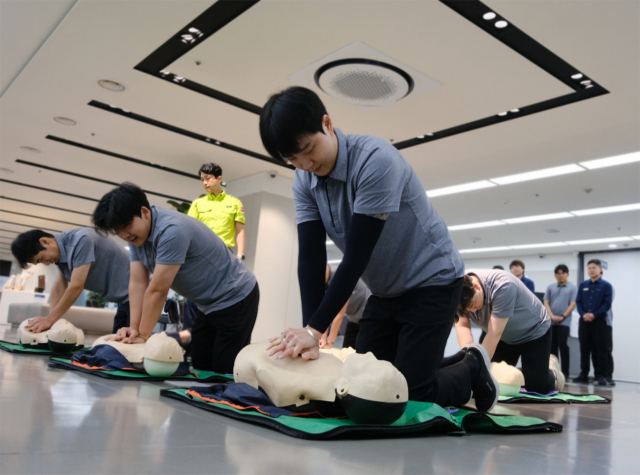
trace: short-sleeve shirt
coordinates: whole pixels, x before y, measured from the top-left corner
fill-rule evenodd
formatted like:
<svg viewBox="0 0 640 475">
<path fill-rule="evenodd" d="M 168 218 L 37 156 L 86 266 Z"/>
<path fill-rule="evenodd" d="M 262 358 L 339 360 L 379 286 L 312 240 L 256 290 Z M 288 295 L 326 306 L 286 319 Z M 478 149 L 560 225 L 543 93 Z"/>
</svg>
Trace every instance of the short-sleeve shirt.
<svg viewBox="0 0 640 475">
<path fill-rule="evenodd" d="M 360 279 L 359 279 L 349 299 L 345 313 L 345 314 L 350 322 L 358 324 L 361 319 L 369 297 L 371 293 L 365 283 Z M 329 285 L 338 267 L 331 264 L 330 269 L 330 276 L 327 285 Z"/>
<path fill-rule="evenodd" d="M 523 284 L 521 280 L 511 274 L 501 270 L 471 269 L 466 271 L 466 275 L 474 275 L 478 278 L 483 289 L 485 298 L 483 308 L 475 312 L 468 312 L 468 316 L 486 332 L 491 315 L 497 318 L 509 318 L 500 340 L 510 344 L 518 344 L 528 342 L 544 336 L 550 327 L 550 316 L 539 299 Z"/>
<path fill-rule="evenodd" d="M 338 153 L 334 169 L 329 177 L 321 178 L 312 173 L 297 169 L 293 186 L 297 224 L 320 219 L 328 235 L 340 250 L 345 251 L 347 231 L 354 213 L 369 215 L 388 214 L 388 218 L 362 278 L 373 294 L 382 298 L 396 297 L 416 288 L 435 285 L 447 285 L 464 275 L 464 265 L 447 227 L 427 197 L 423 186 L 416 174 L 397 149 L 382 139 L 370 136 L 345 135 L 338 129 L 334 129 L 338 140 Z"/>
<path fill-rule="evenodd" d="M 223 191 L 217 196 L 210 193 L 203 197 L 194 200 L 188 212 L 188 215 L 194 217 L 209 227 L 224 243 L 227 247 L 231 247 L 235 246 L 235 223 L 245 224 L 245 219 L 244 208 L 241 201 L 236 197 L 227 194 Z"/>
<path fill-rule="evenodd" d="M 562 316 L 569 306 L 571 302 L 576 302 L 577 288 L 574 284 L 568 282 L 562 286 L 557 283 L 549 285 L 546 290 L 544 296 L 544 300 L 549 300 L 549 306 L 553 314 L 557 316 Z M 551 325 L 570 326 L 571 320 L 571 314 L 568 317 L 563 319 L 560 323 L 553 323 Z"/>
<path fill-rule="evenodd" d="M 156 264 L 171 265 L 179 264 L 180 268 L 171 286 L 174 291 L 195 303 L 202 312 L 206 314 L 227 308 L 245 298 L 252 291 L 256 284 L 256 279 L 252 272 L 236 258 L 218 237 L 212 238 L 210 229 L 201 222 L 181 213 L 152 206 L 152 221 L 149 237 L 141 247 L 132 247 L 130 253 L 132 261 L 140 261 L 153 274 Z"/>
<path fill-rule="evenodd" d="M 86 264 L 91 264 L 84 286 L 86 290 L 95 292 L 108 302 L 122 303 L 128 301 L 128 289 L 130 272 L 129 255 L 126 249 L 110 238 L 101 236 L 92 228 L 80 228 L 60 233 L 54 236 L 60 251 L 60 259 L 57 265 L 65 280 L 70 281 L 73 270 Z"/>
</svg>

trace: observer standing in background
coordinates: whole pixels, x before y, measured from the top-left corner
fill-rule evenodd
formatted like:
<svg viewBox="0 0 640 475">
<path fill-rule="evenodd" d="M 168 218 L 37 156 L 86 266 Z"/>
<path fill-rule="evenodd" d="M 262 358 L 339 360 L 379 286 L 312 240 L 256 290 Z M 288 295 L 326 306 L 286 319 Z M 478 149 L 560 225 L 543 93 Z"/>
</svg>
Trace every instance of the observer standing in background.
<svg viewBox="0 0 640 475">
<path fill-rule="evenodd" d="M 245 218 L 243 205 L 239 199 L 227 194 L 222 188 L 223 177 L 221 167 L 213 162 L 202 165 L 199 171 L 200 178 L 207 195 L 194 200 L 187 214 L 197 219 L 207 225 L 224 243 L 230 249 L 237 245 L 237 258 L 245 260 Z"/>
<path fill-rule="evenodd" d="M 509 268 L 512 274 L 521 280 L 526 287 L 533 293 L 535 293 L 535 285 L 533 281 L 525 276 L 524 273 L 525 269 L 525 265 L 523 261 L 519 260 L 513 260 L 510 264 Z"/>
<path fill-rule="evenodd" d="M 603 362 L 605 355 L 607 331 L 606 326 L 606 315 L 611 308 L 613 293 L 613 289 L 610 283 L 601 278 L 601 260 L 593 259 L 588 262 L 587 271 L 590 278 L 580 284 L 576 300 L 577 309 L 580 315 L 579 328 L 580 351 L 581 357 L 581 374 L 572 382 L 583 383 L 588 383 L 588 377 L 590 369 L 590 354 L 593 354 L 594 375 L 599 385 L 608 385 L 603 372 Z"/>
<path fill-rule="evenodd" d="M 612 377 L 614 369 L 613 348 L 612 321 L 613 319 L 612 306 L 607 313 L 606 318 L 606 325 L 605 329 L 606 335 L 606 343 L 604 353 L 603 371 L 605 379 L 608 385 L 615 386 L 615 382 Z M 612 303 L 615 299 L 615 288 L 612 287 Z M 604 274 L 601 270 L 601 276 Z"/>
<path fill-rule="evenodd" d="M 549 285 L 546 290 L 544 296 L 544 305 L 550 315 L 552 322 L 551 328 L 552 332 L 551 349 L 551 353 L 560 359 L 562 371 L 566 379 L 569 377 L 570 357 L 569 347 L 567 343 L 570 331 L 571 315 L 576 305 L 576 299 L 577 287 L 568 281 L 569 273 L 568 266 L 561 264 L 555 267 L 554 273 L 557 283 Z"/>
</svg>

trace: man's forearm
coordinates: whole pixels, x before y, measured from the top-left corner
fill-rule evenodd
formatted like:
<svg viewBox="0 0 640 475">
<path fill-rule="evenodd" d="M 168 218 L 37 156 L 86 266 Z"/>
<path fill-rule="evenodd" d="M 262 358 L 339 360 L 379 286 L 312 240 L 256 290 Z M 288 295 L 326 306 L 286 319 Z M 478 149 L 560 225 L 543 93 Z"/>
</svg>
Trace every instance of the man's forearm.
<svg viewBox="0 0 640 475">
<path fill-rule="evenodd" d="M 163 290 L 156 289 L 149 287 L 144 295 L 144 300 L 142 310 L 142 317 L 138 329 L 140 336 L 146 340 L 150 337 L 154 327 L 156 324 L 162 311 L 168 292 Z"/>
<path fill-rule="evenodd" d="M 492 358 L 496 350 L 498 344 L 500 340 L 500 336 L 494 334 L 490 332 L 485 336 L 482 344 L 488 352 L 490 358 Z"/>
<path fill-rule="evenodd" d="M 571 302 L 567 308 L 564 312 L 563 315 L 567 317 L 571 315 L 576 305 L 575 302 Z"/>
<path fill-rule="evenodd" d="M 134 329 L 139 330 L 140 323 L 142 319 L 142 311 L 144 298 L 147 287 L 144 283 L 130 283 L 129 288 L 130 317 L 130 327 Z"/>
<path fill-rule="evenodd" d="M 237 246 L 237 251 L 239 255 L 244 255 L 245 253 L 245 232 L 244 227 L 243 229 L 237 232 L 236 240 Z"/>
<path fill-rule="evenodd" d="M 64 292 L 59 300 L 56 304 L 50 304 L 50 312 L 48 316 L 51 320 L 56 321 L 62 317 L 69 309 L 77 299 L 84 288 L 69 285 Z"/>
</svg>

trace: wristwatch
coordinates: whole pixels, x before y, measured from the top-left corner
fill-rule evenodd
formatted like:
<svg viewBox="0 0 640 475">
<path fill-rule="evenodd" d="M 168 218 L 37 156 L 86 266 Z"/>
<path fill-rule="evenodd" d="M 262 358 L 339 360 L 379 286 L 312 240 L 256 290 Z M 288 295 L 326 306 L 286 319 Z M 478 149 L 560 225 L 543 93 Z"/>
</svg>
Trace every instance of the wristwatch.
<svg viewBox="0 0 640 475">
<path fill-rule="evenodd" d="M 243 253 L 242 255 L 238 255 L 238 258 L 244 261 L 245 260 L 245 256 Z"/>
</svg>

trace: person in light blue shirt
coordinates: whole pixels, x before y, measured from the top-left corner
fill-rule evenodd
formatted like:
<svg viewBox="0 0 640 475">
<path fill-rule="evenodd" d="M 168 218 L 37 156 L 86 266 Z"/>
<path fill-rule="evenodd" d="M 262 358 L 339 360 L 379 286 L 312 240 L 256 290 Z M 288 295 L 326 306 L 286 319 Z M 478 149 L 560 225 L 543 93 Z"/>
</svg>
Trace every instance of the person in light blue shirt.
<svg viewBox="0 0 640 475">
<path fill-rule="evenodd" d="M 568 281 L 569 273 L 568 266 L 561 264 L 555 267 L 554 273 L 557 283 L 549 285 L 546 290 L 544 296 L 544 304 L 551 318 L 552 322 L 551 328 L 552 332 L 552 336 L 551 353 L 560 359 L 562 371 L 566 378 L 569 378 L 570 356 L 568 344 L 568 339 L 570 331 L 571 318 L 571 314 L 576 305 L 576 299 L 577 287 Z"/>
</svg>

